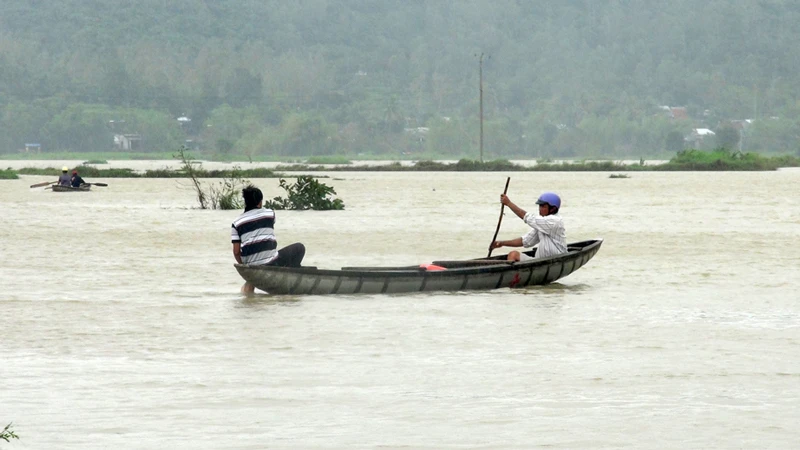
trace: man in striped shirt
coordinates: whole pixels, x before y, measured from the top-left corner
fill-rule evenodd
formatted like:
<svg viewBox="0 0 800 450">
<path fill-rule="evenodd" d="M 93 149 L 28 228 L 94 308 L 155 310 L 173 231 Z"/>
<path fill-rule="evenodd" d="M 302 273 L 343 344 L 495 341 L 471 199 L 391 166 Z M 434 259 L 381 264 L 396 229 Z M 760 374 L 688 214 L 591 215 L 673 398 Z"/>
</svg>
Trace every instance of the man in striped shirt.
<svg viewBox="0 0 800 450">
<path fill-rule="evenodd" d="M 274 233 L 275 213 L 272 209 L 262 208 L 263 200 L 263 193 L 256 187 L 249 185 L 242 190 L 245 206 L 244 213 L 235 219 L 231 228 L 231 238 L 233 246 L 233 253 L 236 263 L 254 265 L 271 265 L 289 267 L 300 267 L 305 253 L 305 246 L 301 243 L 294 243 L 277 251 L 277 241 Z M 246 282 L 241 291 L 248 294 L 254 292 L 254 286 Z"/>
<path fill-rule="evenodd" d="M 530 226 L 531 230 L 524 236 L 509 241 L 496 241 L 492 243 L 492 248 L 497 248 L 505 246 L 514 247 L 532 247 L 538 243 L 535 258 L 543 258 L 568 252 L 567 247 L 564 224 L 562 219 L 558 214 L 561 203 L 560 197 L 554 193 L 546 192 L 539 197 L 535 203 L 540 206 L 538 214 L 528 213 L 512 202 L 505 194 L 501 194 L 501 203 L 509 207 L 513 212 Z M 506 258 L 510 261 L 525 261 L 533 258 L 518 251 L 511 251 Z"/>
</svg>

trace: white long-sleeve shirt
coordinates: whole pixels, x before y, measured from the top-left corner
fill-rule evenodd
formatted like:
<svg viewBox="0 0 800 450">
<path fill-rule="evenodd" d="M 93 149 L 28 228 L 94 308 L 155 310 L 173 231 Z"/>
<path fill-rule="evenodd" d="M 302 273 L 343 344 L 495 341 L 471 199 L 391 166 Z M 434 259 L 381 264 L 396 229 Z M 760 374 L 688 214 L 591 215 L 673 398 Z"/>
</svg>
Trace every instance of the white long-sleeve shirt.
<svg viewBox="0 0 800 450">
<path fill-rule="evenodd" d="M 532 229 L 522 237 L 522 243 L 524 247 L 532 247 L 538 243 L 538 249 L 535 254 L 536 258 L 542 258 L 560 254 L 567 252 L 567 246 L 564 223 L 561 217 L 556 214 L 545 216 L 539 216 L 538 214 L 526 213 L 523 219 Z"/>
</svg>

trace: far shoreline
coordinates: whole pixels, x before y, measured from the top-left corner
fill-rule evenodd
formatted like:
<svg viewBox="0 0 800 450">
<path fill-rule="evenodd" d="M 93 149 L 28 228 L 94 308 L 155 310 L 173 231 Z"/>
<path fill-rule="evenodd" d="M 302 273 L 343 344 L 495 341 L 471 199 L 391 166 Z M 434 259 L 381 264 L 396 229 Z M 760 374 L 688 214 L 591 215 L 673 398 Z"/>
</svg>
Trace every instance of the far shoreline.
<svg viewBox="0 0 800 450">
<path fill-rule="evenodd" d="M 426 160 L 410 161 L 360 161 L 355 164 L 349 160 L 330 164 L 242 162 L 227 162 L 192 160 L 197 178 L 292 178 L 298 176 L 295 172 L 506 172 L 618 172 L 613 178 L 628 178 L 619 174 L 634 172 L 688 172 L 775 171 L 781 168 L 800 167 L 800 158 L 793 156 L 767 157 L 752 153 L 733 152 L 723 149 L 708 152 L 696 150 L 681 151 L 668 161 L 592 160 L 554 161 L 527 160 L 523 164 L 506 160 L 478 161 L 463 159 L 455 162 Z M 54 176 L 59 173 L 62 164 L 86 177 L 99 178 L 186 178 L 190 176 L 181 168 L 181 162 L 173 159 L 168 161 L 148 161 L 114 160 L 67 161 L 63 160 L 38 160 L 38 167 L 22 167 L 0 170 L 0 178 L 13 179 L 20 175 Z M 153 169 L 142 166 L 159 164 L 160 168 Z M 14 164 L 18 166 L 32 162 L 26 160 Z M 294 172 L 290 176 L 284 172 Z"/>
<path fill-rule="evenodd" d="M 272 178 L 293 177 L 298 175 L 286 176 L 284 172 L 590 172 L 701 171 L 775 171 L 781 168 L 800 167 L 800 156 L 763 156 L 758 154 L 718 149 L 712 151 L 686 150 L 679 152 L 669 160 L 558 160 L 506 160 L 478 161 L 466 159 L 455 160 L 359 160 L 355 162 L 338 157 L 311 157 L 302 162 L 210 161 L 191 159 L 194 171 L 199 178 Z M 6 169 L 0 170 L 0 178 L 12 179 L 19 175 L 51 176 L 60 172 L 60 166 L 66 166 L 70 170 L 78 170 L 82 176 L 101 178 L 180 178 L 187 177 L 180 160 L 70 160 L 56 159 L 52 160 L 17 160 Z"/>
</svg>

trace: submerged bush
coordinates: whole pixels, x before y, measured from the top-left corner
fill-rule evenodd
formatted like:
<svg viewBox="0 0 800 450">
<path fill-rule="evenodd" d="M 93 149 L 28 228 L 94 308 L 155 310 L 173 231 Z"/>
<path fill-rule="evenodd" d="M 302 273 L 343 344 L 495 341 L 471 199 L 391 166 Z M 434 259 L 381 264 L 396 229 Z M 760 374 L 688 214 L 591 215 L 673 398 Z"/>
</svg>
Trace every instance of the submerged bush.
<svg viewBox="0 0 800 450">
<path fill-rule="evenodd" d="M 202 164 L 192 161 L 185 146 L 182 146 L 175 156 L 180 159 L 182 163 L 181 172 L 191 179 L 201 209 L 219 209 L 226 210 L 243 208 L 242 200 L 238 199 L 242 188 L 251 183 L 244 179 L 240 176 L 237 168 L 232 169 L 227 177 L 224 178 L 219 184 L 210 186 L 206 191 L 199 182 Z"/>
<path fill-rule="evenodd" d="M 288 194 L 288 198 L 275 197 L 271 200 L 265 200 L 263 206 L 267 208 L 278 210 L 344 210 L 344 202 L 340 199 L 332 199 L 328 196 L 337 194 L 333 188 L 322 183 L 310 176 L 302 176 L 297 178 L 297 182 L 291 185 L 284 179 L 279 179 L 280 187 L 284 189 Z"/>
<path fill-rule="evenodd" d="M 506 160 L 497 160 L 482 162 L 466 159 L 461 159 L 456 163 L 454 167 L 456 171 L 504 171 L 520 169 L 521 167 Z"/>
<path fill-rule="evenodd" d="M 139 177 L 139 175 L 129 168 L 122 168 L 100 169 L 92 166 L 80 165 L 72 169 L 77 171 L 82 177 L 107 178 L 122 178 Z"/>
<path fill-rule="evenodd" d="M 353 162 L 343 156 L 333 155 L 327 156 L 311 156 L 306 160 L 306 164 L 332 164 L 349 165 Z"/>
<path fill-rule="evenodd" d="M 244 208 L 244 201 L 241 195 L 243 187 L 251 183 L 237 175 L 233 174 L 231 177 L 225 178 L 220 183 L 210 186 L 208 198 L 211 203 L 211 209 L 228 210 Z"/>
<path fill-rule="evenodd" d="M 0 179 L 17 179 L 19 178 L 16 172 L 10 168 L 9 168 L 5 170 L 0 169 Z"/>
<path fill-rule="evenodd" d="M 795 167 L 800 165 L 800 159 L 789 156 L 784 156 L 771 158 L 754 153 L 743 153 L 739 151 L 732 151 L 726 148 L 720 148 L 710 151 L 691 149 L 678 152 L 666 165 L 653 166 L 653 170 L 718 171 L 764 171 L 775 170 L 780 167 Z"/>
</svg>

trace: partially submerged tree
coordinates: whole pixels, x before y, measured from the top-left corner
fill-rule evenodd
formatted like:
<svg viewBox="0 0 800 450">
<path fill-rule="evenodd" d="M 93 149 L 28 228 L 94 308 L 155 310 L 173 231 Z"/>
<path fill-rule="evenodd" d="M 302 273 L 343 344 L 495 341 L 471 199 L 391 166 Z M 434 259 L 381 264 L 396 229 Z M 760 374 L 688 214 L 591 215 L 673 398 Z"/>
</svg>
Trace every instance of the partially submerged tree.
<svg viewBox="0 0 800 450">
<path fill-rule="evenodd" d="M 240 209 L 244 207 L 241 190 L 251 182 L 242 177 L 240 169 L 236 167 L 224 176 L 221 182 L 209 185 L 206 189 L 199 180 L 205 173 L 201 168 L 201 164 L 193 162 L 183 145 L 175 156 L 182 161 L 182 171 L 186 173 L 191 180 L 194 189 L 201 209 L 218 209 L 223 210 Z M 300 176 L 295 183 L 290 185 L 285 179 L 280 178 L 280 185 L 288 194 L 288 198 L 276 197 L 271 200 L 264 200 L 264 207 L 282 210 L 288 209 L 295 210 L 344 210 L 344 204 L 342 200 L 329 197 L 336 194 L 335 190 L 314 178 L 310 176 Z"/>
<path fill-rule="evenodd" d="M 201 209 L 219 209 L 226 210 L 243 208 L 243 201 L 240 196 L 241 189 L 250 182 L 239 175 L 239 169 L 236 167 L 216 185 L 212 185 L 205 189 L 200 182 L 200 168 L 195 166 L 189 155 L 185 146 L 181 146 L 176 155 L 182 161 L 182 169 L 190 178 L 198 200 Z"/>
</svg>

